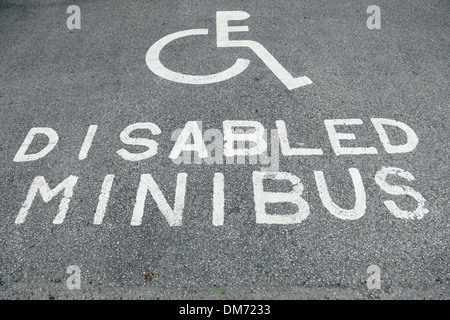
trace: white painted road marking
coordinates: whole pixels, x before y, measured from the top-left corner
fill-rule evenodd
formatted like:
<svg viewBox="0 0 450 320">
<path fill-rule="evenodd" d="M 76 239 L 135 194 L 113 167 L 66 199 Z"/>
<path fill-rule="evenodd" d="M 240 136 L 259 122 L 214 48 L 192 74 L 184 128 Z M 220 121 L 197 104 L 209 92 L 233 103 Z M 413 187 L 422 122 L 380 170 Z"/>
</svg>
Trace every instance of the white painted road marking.
<svg viewBox="0 0 450 320">
<path fill-rule="evenodd" d="M 50 189 L 44 177 L 42 176 L 37 176 L 33 181 L 32 185 L 31 185 L 25 201 L 23 204 L 15 221 L 16 224 L 20 224 L 24 222 L 27 215 L 34 199 L 38 191 L 39 191 L 41 195 L 44 202 L 49 202 L 53 198 L 60 192 L 64 190 L 63 194 L 63 198 L 60 203 L 59 207 L 59 211 L 53 221 L 54 224 L 60 224 L 64 221 L 69 205 L 73 192 L 74 187 L 77 182 L 78 178 L 77 176 L 70 176 L 62 182 L 55 187 L 54 189 Z"/>
<path fill-rule="evenodd" d="M 34 161 L 38 159 L 42 158 L 48 154 L 55 147 L 59 140 L 59 137 L 56 131 L 51 128 L 43 127 L 35 127 L 30 130 L 24 140 L 13 160 L 15 162 L 19 162 Z M 25 154 L 32 142 L 34 138 L 37 134 L 43 134 L 47 136 L 48 140 L 48 145 L 38 152 L 33 154 Z"/>
<path fill-rule="evenodd" d="M 146 63 L 152 72 L 165 79 L 175 82 L 189 84 L 209 84 L 227 80 L 241 73 L 246 69 L 250 62 L 248 59 L 238 59 L 233 66 L 226 70 L 215 74 L 194 76 L 195 75 L 188 75 L 172 71 L 166 68 L 161 62 L 159 57 L 162 49 L 169 43 L 176 39 L 194 35 L 204 35 L 208 34 L 208 29 L 192 29 L 174 33 L 164 37 L 158 41 L 147 51 L 146 58 Z"/>
<path fill-rule="evenodd" d="M 89 125 L 88 131 L 86 135 L 85 139 L 79 153 L 78 158 L 79 160 L 83 160 L 87 158 L 87 155 L 90 148 L 95 134 L 98 126 L 96 125 L 91 125 L 90 127 Z"/>
<path fill-rule="evenodd" d="M 255 41 L 245 40 L 229 40 L 229 32 L 243 32 L 248 31 L 248 26 L 229 26 L 227 21 L 240 20 L 245 20 L 251 16 L 247 13 L 242 11 L 220 11 L 216 13 L 217 21 L 217 47 L 247 47 L 253 50 L 256 54 L 277 77 L 289 90 L 290 90 L 313 83 L 307 76 L 295 78 L 259 43 Z"/>
<path fill-rule="evenodd" d="M 308 217 L 309 213 L 309 204 L 301 197 L 304 187 L 299 178 L 298 177 L 287 172 L 261 172 L 255 171 L 253 173 L 254 197 L 256 216 L 256 223 L 269 224 L 289 224 L 300 223 Z M 292 191 L 287 193 L 275 192 L 270 192 L 264 191 L 263 184 L 263 179 L 276 180 L 287 180 L 291 182 L 293 186 Z M 283 215 L 268 214 L 265 207 L 266 203 L 291 203 L 297 205 L 297 212 L 289 215 Z"/>
<path fill-rule="evenodd" d="M 174 209 L 171 208 L 151 174 L 142 174 L 137 194 L 136 201 L 131 222 L 131 225 L 136 226 L 141 225 L 143 216 L 146 196 L 149 190 L 158 207 L 166 219 L 170 226 L 182 226 L 182 217 L 185 199 L 187 174 L 185 173 L 178 173 L 175 195 Z"/>
<path fill-rule="evenodd" d="M 251 17 L 248 13 L 241 11 L 219 11 L 216 13 L 217 33 L 217 47 L 246 47 L 252 49 L 255 53 L 277 77 L 289 90 L 290 90 L 313 83 L 307 76 L 294 78 L 259 42 L 247 40 L 229 40 L 229 32 L 244 32 L 248 31 L 248 26 L 229 26 L 227 21 L 238 20 L 243 20 Z M 208 35 L 208 29 L 192 29 L 173 33 L 164 37 L 151 46 L 146 55 L 146 63 L 150 70 L 157 75 L 165 79 L 175 82 L 189 84 L 208 84 L 215 83 L 227 80 L 243 72 L 248 66 L 250 62 L 248 59 L 237 59 L 234 65 L 224 71 L 215 74 L 194 76 L 180 73 L 168 69 L 160 62 L 160 54 L 162 49 L 171 42 L 177 39 L 189 36 L 198 35 Z"/>
<path fill-rule="evenodd" d="M 255 210 L 257 224 L 299 224 L 309 216 L 309 206 L 305 199 L 301 198 L 304 187 L 299 177 L 289 172 L 271 172 L 253 171 L 252 175 Z M 137 192 L 136 200 L 130 225 L 141 226 L 148 190 L 160 211 L 170 226 L 181 226 L 185 202 L 187 177 L 187 173 L 178 173 L 176 182 L 175 199 L 173 209 L 171 207 L 151 174 L 142 174 Z M 375 176 L 375 181 L 383 191 L 389 194 L 401 196 L 408 195 L 415 199 L 418 207 L 413 211 L 402 210 L 391 200 L 384 202 L 388 210 L 396 217 L 402 219 L 421 219 L 429 212 L 425 205 L 426 200 L 420 193 L 407 186 L 390 185 L 386 181 L 387 175 L 396 175 L 409 181 L 415 180 L 412 174 L 405 170 L 399 168 L 387 167 L 378 171 Z M 53 189 L 50 189 L 44 177 L 38 175 L 32 183 L 25 200 L 14 223 L 20 224 L 24 222 L 38 191 L 41 193 L 44 202 L 48 202 L 64 190 L 58 213 L 52 223 L 57 224 L 63 224 L 78 176 L 70 176 Z M 357 220 L 364 216 L 367 202 L 365 190 L 359 170 L 350 167 L 349 172 L 353 181 L 355 196 L 355 204 L 353 209 L 343 209 L 336 205 L 329 194 L 322 171 L 314 171 L 317 188 L 324 207 L 334 216 L 342 220 Z M 224 224 L 224 205 L 225 201 L 224 186 L 224 174 L 215 172 L 213 181 L 212 222 L 214 226 L 220 226 Z M 106 175 L 103 184 L 94 218 L 94 224 L 98 225 L 102 223 L 109 197 L 114 175 Z M 269 192 L 264 190 L 264 180 L 286 180 L 291 182 L 293 189 L 289 192 Z M 266 203 L 291 203 L 298 207 L 294 214 L 271 214 L 266 212 Z"/>
<path fill-rule="evenodd" d="M 270 171 L 254 171 L 252 177 L 253 181 L 256 219 L 256 223 L 279 224 L 301 223 L 309 214 L 309 205 L 301 196 L 304 188 L 298 177 L 288 172 L 279 172 L 278 168 Z M 266 130 L 260 122 L 248 120 L 223 120 L 223 138 L 220 130 L 214 130 L 214 148 L 220 156 L 226 156 L 227 161 L 235 156 L 249 157 L 262 155 L 268 148 Z M 173 210 L 169 204 L 151 174 L 142 174 L 137 192 L 131 225 L 141 226 L 148 190 L 170 226 L 181 226 L 185 200 L 187 177 L 187 173 L 178 173 Z M 395 175 L 410 181 L 414 180 L 413 175 L 405 170 L 393 167 L 384 167 L 375 174 L 375 181 L 382 190 L 391 195 L 403 196 L 407 195 L 415 199 L 418 205 L 414 211 L 402 210 L 391 199 L 384 202 L 388 210 L 395 216 L 402 219 L 421 219 L 429 212 L 425 207 L 426 200 L 420 193 L 407 186 L 387 184 L 387 175 Z M 71 175 L 51 190 L 43 176 L 38 176 L 33 180 L 25 200 L 15 220 L 16 225 L 23 223 L 38 192 L 42 195 L 43 202 L 48 202 L 63 191 L 63 198 L 60 203 L 59 211 L 52 223 L 60 224 L 64 221 L 78 176 Z M 355 202 L 353 209 L 343 209 L 332 200 L 322 171 L 314 171 L 317 188 L 324 207 L 334 216 L 343 220 L 356 220 L 364 216 L 366 208 L 366 192 L 359 170 L 351 167 L 349 171 L 354 186 Z M 372 123 L 387 153 L 391 154 L 412 152 L 418 144 L 418 138 L 414 130 L 404 123 L 386 118 L 371 118 Z M 58 134 L 53 129 L 38 127 L 30 129 L 14 158 L 15 162 L 35 161 L 44 158 L 58 143 Z M 191 153 L 197 154 L 200 159 L 210 157 L 211 144 L 206 146 L 200 121 L 188 121 L 176 138 L 172 134 L 172 140 L 176 140 L 168 158 L 173 160 Z M 129 125 L 120 134 L 120 141 L 127 145 L 137 145 L 147 147 L 146 151 L 139 153 L 132 153 L 122 148 L 116 153 L 126 161 L 138 161 L 150 158 L 158 154 L 158 143 L 151 139 L 130 137 L 134 130 L 148 130 L 153 135 L 161 135 L 161 130 L 156 124 L 149 122 L 141 122 Z M 329 140 L 336 156 L 347 155 L 367 155 L 379 153 L 374 147 L 356 148 L 340 147 L 340 140 L 356 140 L 355 134 L 336 132 L 335 126 L 351 126 L 364 124 L 361 119 L 329 119 L 324 121 Z M 272 132 L 272 146 L 281 147 L 282 156 L 294 156 L 323 155 L 322 149 L 298 148 L 293 149 L 289 147 L 286 125 L 283 120 L 276 120 L 277 129 Z M 212 221 L 214 226 L 224 225 L 225 181 L 223 173 L 215 173 L 213 182 Z M 108 174 L 104 178 L 94 218 L 94 225 L 102 224 L 113 184 L 114 174 Z M 265 207 L 266 203 L 282 203 L 292 203 L 298 207 L 297 213 L 288 215 L 268 214 Z M 263 182 L 265 180 L 289 180 L 293 186 L 292 192 L 268 192 L 263 190 Z M 386 125 L 395 127 L 405 134 L 407 142 L 399 145 L 392 145 L 384 128 Z M 98 125 L 90 125 L 78 156 L 79 160 L 85 160 Z M 45 134 L 48 139 L 47 145 L 35 153 L 25 154 L 37 134 Z M 246 132 L 241 128 L 250 128 Z M 236 164 L 246 164 L 240 161 Z M 193 143 L 188 142 L 192 137 Z M 281 141 L 278 145 L 278 136 Z M 211 138 L 211 133 L 206 140 Z"/>
<path fill-rule="evenodd" d="M 396 205 L 394 201 L 390 200 L 384 202 L 385 205 L 393 215 L 399 218 L 404 219 L 421 219 L 430 211 L 424 207 L 426 201 L 422 195 L 418 192 L 408 186 L 397 186 L 391 185 L 386 182 L 386 177 L 389 175 L 396 175 L 409 181 L 415 180 L 414 176 L 410 173 L 400 168 L 391 168 L 383 168 L 376 173 L 375 180 L 382 190 L 390 194 L 397 195 L 408 195 L 412 197 L 417 201 L 418 205 L 416 209 L 412 212 L 404 210 L 402 210 Z"/>
<path fill-rule="evenodd" d="M 324 205 L 332 215 L 344 220 L 355 220 L 361 218 L 365 214 L 366 206 L 366 195 L 364 187 L 361 176 L 357 168 L 350 168 L 349 171 L 354 185 L 355 191 L 355 205 L 353 209 L 347 210 L 340 207 L 334 203 L 330 196 L 324 176 L 322 171 L 314 171 L 317 187 L 319 191 L 319 195 Z"/>
<path fill-rule="evenodd" d="M 224 194 L 224 175 L 221 173 L 215 173 L 213 182 L 214 186 L 213 197 L 213 225 L 219 226 L 224 224 L 224 203 L 225 199 Z"/>
<path fill-rule="evenodd" d="M 100 195 L 97 207 L 94 218 L 94 224 L 102 224 L 106 209 L 112 185 L 114 179 L 114 175 L 110 174 L 110 175 L 105 176 Z"/>
</svg>

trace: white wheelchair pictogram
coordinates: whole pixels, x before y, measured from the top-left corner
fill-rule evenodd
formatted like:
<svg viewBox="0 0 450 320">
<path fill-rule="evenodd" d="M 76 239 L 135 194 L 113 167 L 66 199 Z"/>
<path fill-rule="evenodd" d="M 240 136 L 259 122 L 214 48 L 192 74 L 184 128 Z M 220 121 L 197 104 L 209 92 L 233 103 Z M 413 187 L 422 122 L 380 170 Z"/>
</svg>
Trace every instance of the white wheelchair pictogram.
<svg viewBox="0 0 450 320">
<path fill-rule="evenodd" d="M 313 83 L 307 76 L 297 77 L 293 77 L 259 42 L 248 40 L 229 40 L 229 33 L 234 32 L 249 32 L 248 26 L 229 26 L 227 21 L 240 20 L 244 20 L 250 17 L 248 13 L 241 11 L 218 11 L 216 14 L 217 42 L 217 48 L 232 47 L 247 47 L 253 50 L 256 54 L 285 86 L 290 90 Z M 168 80 L 180 83 L 201 85 L 202 84 L 209 84 L 224 81 L 240 74 L 248 67 L 250 60 L 238 58 L 234 64 L 229 68 L 218 73 L 206 75 L 189 75 L 176 72 L 165 67 L 160 60 L 160 55 L 161 51 L 166 45 L 175 40 L 180 38 L 197 35 L 208 35 L 208 29 L 191 29 L 173 33 L 164 37 L 153 44 L 147 52 L 146 57 L 146 64 L 152 72 L 161 77 Z"/>
</svg>

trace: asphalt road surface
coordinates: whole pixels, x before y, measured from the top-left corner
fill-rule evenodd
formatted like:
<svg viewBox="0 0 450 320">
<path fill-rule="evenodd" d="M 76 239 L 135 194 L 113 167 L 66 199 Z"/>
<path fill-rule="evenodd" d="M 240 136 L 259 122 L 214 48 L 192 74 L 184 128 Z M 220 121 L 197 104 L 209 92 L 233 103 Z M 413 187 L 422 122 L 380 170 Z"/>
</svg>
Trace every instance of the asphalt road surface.
<svg viewBox="0 0 450 320">
<path fill-rule="evenodd" d="M 0 299 L 450 299 L 449 174 L 449 2 L 445 0 L 413 1 L 194 0 L 110 1 L 8 1 L 0 3 Z M 201 154 L 206 146 L 208 157 L 182 161 L 168 157 L 180 150 L 186 155 Z M 226 161 L 234 150 L 256 152 L 256 156 Z M 203 34 L 177 34 L 191 29 L 203 30 Z M 243 136 L 258 142 L 233 143 Z M 270 166 L 261 155 L 267 144 Z M 169 40 L 162 46 L 155 45 L 160 39 Z M 260 140 L 264 127 L 268 139 Z M 380 8 L 368 12 L 371 4 Z M 152 46 L 157 54 L 147 54 Z M 295 82 L 297 77 L 311 81 Z"/>
</svg>

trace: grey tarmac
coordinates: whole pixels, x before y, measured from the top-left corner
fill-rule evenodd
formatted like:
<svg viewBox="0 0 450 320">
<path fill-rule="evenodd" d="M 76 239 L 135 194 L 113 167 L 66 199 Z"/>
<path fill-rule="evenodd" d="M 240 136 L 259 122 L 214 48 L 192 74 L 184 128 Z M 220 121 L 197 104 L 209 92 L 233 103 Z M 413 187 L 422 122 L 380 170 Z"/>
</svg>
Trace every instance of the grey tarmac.
<svg viewBox="0 0 450 320">
<path fill-rule="evenodd" d="M 0 299 L 450 299 L 449 158 L 449 2 L 445 0 L 376 1 L 232 0 L 37 1 L 3 0 L 0 7 Z M 202 130 L 223 129 L 224 120 L 258 121 L 265 129 L 276 129 L 276 121 L 285 121 L 290 147 L 322 148 L 323 155 L 280 156 L 279 171 L 298 176 L 304 188 L 301 197 L 309 206 L 309 215 L 298 224 L 257 224 L 254 197 L 253 172 L 261 170 L 260 164 L 176 164 L 168 157 L 175 144 L 172 134 L 190 121 L 202 121 Z M 230 33 L 230 39 L 252 40 L 262 44 L 293 77 L 307 76 L 313 83 L 289 90 L 250 48 L 216 47 L 216 13 L 220 11 L 245 11 L 251 16 L 246 20 L 230 22 L 230 26 L 249 26 L 248 32 Z M 145 56 L 150 47 L 160 39 L 175 32 L 208 27 L 209 34 L 176 39 L 161 50 L 160 61 L 166 68 L 188 75 L 209 75 L 228 69 L 238 58 L 251 60 L 245 71 L 225 81 L 201 85 L 177 83 L 157 76 L 147 66 Z M 174 204 L 179 173 L 187 173 L 182 225 L 171 227 L 148 192 L 140 225 L 131 225 L 141 175 L 151 174 L 172 209 Z M 71 175 L 78 177 L 63 223 L 53 224 L 63 195 L 59 194 L 46 204 L 38 193 L 23 223 L 15 223 L 35 177 L 43 176 L 52 188 Z M 411 196 L 389 194 L 376 183 L 375 174 L 385 167 L 401 168 L 415 177 L 410 181 L 395 175 L 387 183 L 407 186 L 424 196 L 427 212 L 422 219 L 398 219 L 384 204 L 392 200 L 403 210 L 414 211 L 419 203 Z M 355 220 L 343 220 L 331 214 L 320 197 L 314 173 L 322 170 L 332 199 L 340 208 L 351 209 L 355 204 L 355 191 L 348 169 L 358 168 L 366 196 L 365 215 Z M 414 130 L 419 142 L 412 152 L 388 153 L 372 124 L 373 117 L 400 121 Z M 60 136 L 56 146 L 44 158 L 17 163 L 13 159 L 31 128 L 51 128 Z M 162 131 L 157 136 L 140 129 L 129 136 L 152 139 L 158 143 L 158 152 L 152 158 L 129 162 L 116 153 L 123 148 L 134 154 L 146 151 L 146 147 L 125 145 L 119 135 L 128 125 L 145 122 L 155 123 Z M 377 154 L 336 155 L 323 121 L 333 119 L 361 119 L 362 125 L 336 126 L 338 132 L 355 134 L 356 140 L 341 140 L 342 147 L 375 147 Z M 224 225 L 213 225 L 213 184 L 215 172 L 224 174 Z M 114 175 L 102 224 L 93 224 L 104 178 Z M 77 5 L 81 10 L 81 29 L 67 29 L 68 5 Z M 377 4 L 381 11 L 381 29 L 367 28 L 368 6 Z M 372 264 L 380 267 L 380 289 L 367 288 L 368 269 Z M 269 215 L 287 215 L 296 209 L 292 203 L 266 205 Z M 80 289 L 68 290 L 68 266 L 80 267 Z M 77 158 L 90 125 L 98 125 L 85 159 Z M 267 180 L 263 187 L 272 192 L 289 192 L 293 184 Z M 386 129 L 392 144 L 405 144 L 405 132 L 394 127 Z M 27 151 L 36 153 L 49 143 L 42 136 L 35 138 Z"/>
</svg>

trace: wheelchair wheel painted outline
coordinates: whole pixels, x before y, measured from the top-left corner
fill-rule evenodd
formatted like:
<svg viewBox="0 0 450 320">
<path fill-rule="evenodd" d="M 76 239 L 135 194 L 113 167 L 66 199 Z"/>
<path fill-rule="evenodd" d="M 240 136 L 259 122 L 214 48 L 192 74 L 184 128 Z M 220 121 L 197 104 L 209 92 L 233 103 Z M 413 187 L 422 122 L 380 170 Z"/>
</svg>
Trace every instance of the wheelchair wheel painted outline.
<svg viewBox="0 0 450 320">
<path fill-rule="evenodd" d="M 159 58 L 161 50 L 169 43 L 176 39 L 194 35 L 208 35 L 208 29 L 190 29 L 173 33 L 164 37 L 153 44 L 147 52 L 146 57 L 146 63 L 150 70 L 157 75 L 165 79 L 179 83 L 192 84 L 208 84 L 220 82 L 231 78 L 243 72 L 248 66 L 251 60 L 238 58 L 233 66 L 219 73 L 207 75 L 188 75 L 172 71 L 163 66 Z"/>
</svg>

